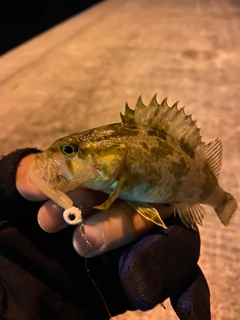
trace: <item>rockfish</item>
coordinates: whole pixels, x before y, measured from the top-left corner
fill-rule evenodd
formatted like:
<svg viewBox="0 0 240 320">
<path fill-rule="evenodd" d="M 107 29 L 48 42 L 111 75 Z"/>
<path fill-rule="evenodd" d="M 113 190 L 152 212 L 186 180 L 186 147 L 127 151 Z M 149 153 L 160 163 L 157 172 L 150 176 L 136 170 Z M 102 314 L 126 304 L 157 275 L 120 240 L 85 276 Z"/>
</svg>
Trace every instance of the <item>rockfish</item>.
<svg viewBox="0 0 240 320">
<path fill-rule="evenodd" d="M 212 206 L 222 223 L 227 226 L 233 214 L 237 208 L 237 203 L 231 194 L 227 193 L 219 186 L 218 179 L 221 165 L 222 147 L 221 143 L 218 139 L 206 145 L 201 139 L 200 130 L 190 116 L 185 114 L 184 108 L 178 109 L 176 102 L 172 107 L 168 106 L 166 99 L 159 105 L 155 94 L 148 106 L 144 105 L 140 96 L 133 111 L 126 103 L 125 114 L 121 114 L 121 122 L 107 125 L 92 129 L 79 133 L 74 133 L 56 141 L 44 152 L 36 154 L 36 164 L 45 180 L 39 188 L 56 202 L 67 209 L 72 203 L 65 205 L 59 200 L 64 193 L 77 188 L 86 188 L 102 191 L 110 195 L 107 200 L 95 208 L 102 210 L 108 209 L 117 197 L 122 198 L 126 201 L 147 219 L 163 227 L 166 227 L 158 212 L 151 204 L 156 203 L 170 204 L 186 225 L 195 229 L 197 223 L 201 225 L 204 215 L 204 208 L 199 204 L 204 204 Z"/>
</svg>

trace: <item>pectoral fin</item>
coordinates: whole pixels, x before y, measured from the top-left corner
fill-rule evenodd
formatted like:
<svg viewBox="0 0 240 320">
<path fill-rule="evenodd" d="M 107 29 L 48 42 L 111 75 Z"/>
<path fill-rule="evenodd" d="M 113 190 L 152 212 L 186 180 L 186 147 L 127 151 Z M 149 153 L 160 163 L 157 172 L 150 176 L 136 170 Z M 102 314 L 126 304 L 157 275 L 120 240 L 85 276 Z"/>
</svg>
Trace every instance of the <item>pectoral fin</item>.
<svg viewBox="0 0 240 320">
<path fill-rule="evenodd" d="M 103 210 L 105 210 L 109 208 L 116 199 L 118 197 L 119 193 L 117 189 L 115 189 L 109 196 L 107 200 L 100 205 L 94 206 L 94 209 Z"/>
<path fill-rule="evenodd" d="M 196 230 L 197 228 L 197 224 L 202 225 L 202 221 L 204 217 L 205 213 L 205 211 L 203 207 L 201 205 L 197 204 L 180 204 L 175 206 L 175 209 L 178 213 L 182 221 L 186 226 Z"/>
<path fill-rule="evenodd" d="M 137 202 L 127 201 L 134 209 L 146 219 L 166 229 L 167 228 L 162 219 L 158 211 L 153 207 L 145 203 L 141 203 Z"/>
<path fill-rule="evenodd" d="M 117 184 L 113 191 L 110 194 L 107 200 L 100 205 L 96 206 L 93 207 L 96 209 L 101 210 L 105 210 L 109 208 L 119 195 L 124 189 L 125 181 L 126 181 L 125 176 L 126 175 L 122 175 L 119 180 L 119 181 L 115 181 L 114 184 L 115 186 L 116 182 L 117 182 Z"/>
</svg>

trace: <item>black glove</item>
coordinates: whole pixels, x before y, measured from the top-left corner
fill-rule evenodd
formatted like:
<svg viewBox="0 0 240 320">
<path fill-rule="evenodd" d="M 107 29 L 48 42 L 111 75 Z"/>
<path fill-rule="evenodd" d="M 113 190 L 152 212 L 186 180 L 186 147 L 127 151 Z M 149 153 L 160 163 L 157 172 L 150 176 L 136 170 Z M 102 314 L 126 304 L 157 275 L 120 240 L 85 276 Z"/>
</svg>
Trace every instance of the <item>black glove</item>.
<svg viewBox="0 0 240 320">
<path fill-rule="evenodd" d="M 132 304 L 138 309 L 145 311 L 151 309 L 160 303 L 163 303 L 165 299 L 170 298 L 173 307 L 176 313 L 181 320 L 206 320 L 210 319 L 210 295 L 208 286 L 203 274 L 197 264 L 200 251 L 200 241 L 199 232 L 185 227 L 178 216 L 169 218 L 165 224 L 169 227 L 165 230 L 157 227 L 149 233 L 128 247 L 121 255 L 119 261 L 119 272 L 122 284 Z"/>
<path fill-rule="evenodd" d="M 24 319 L 28 317 L 36 319 L 44 319 L 58 315 L 63 319 L 109 319 L 108 315 L 102 299 L 90 280 L 85 269 L 85 260 L 77 255 L 72 246 L 71 238 L 73 230 L 69 228 L 57 234 L 48 234 L 43 232 L 37 224 L 36 215 L 40 204 L 30 202 L 20 197 L 15 188 L 15 172 L 17 163 L 22 155 L 33 151 L 30 149 L 18 151 L 2 159 L 0 166 L 1 179 L 0 188 L 0 197 L 1 203 L 0 218 L 0 316 L 10 319 Z M 171 217 L 166 223 L 169 229 L 165 230 L 157 227 L 134 243 L 88 260 L 88 268 L 93 279 L 96 283 L 112 315 L 118 314 L 136 308 L 142 310 L 148 310 L 170 297 L 174 309 L 181 320 L 189 319 L 194 320 L 210 320 L 209 293 L 207 284 L 203 275 L 197 265 L 200 247 L 199 233 L 185 227 L 178 218 Z M 131 305 L 125 294 L 119 281 L 119 274 L 124 289 L 133 305 Z"/>
</svg>

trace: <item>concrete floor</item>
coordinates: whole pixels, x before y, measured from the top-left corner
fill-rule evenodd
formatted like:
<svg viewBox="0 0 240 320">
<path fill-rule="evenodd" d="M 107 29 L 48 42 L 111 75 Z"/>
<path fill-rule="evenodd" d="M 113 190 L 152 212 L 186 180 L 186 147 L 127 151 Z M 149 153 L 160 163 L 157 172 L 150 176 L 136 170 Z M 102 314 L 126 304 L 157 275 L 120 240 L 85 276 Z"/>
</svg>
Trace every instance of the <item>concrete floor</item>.
<svg viewBox="0 0 240 320">
<path fill-rule="evenodd" d="M 239 168 L 240 150 L 240 31 L 240 2 L 233 0 L 161 0 L 111 0 L 105 1 L 34 39 L 0 58 L 0 119 L 2 123 L 2 129 L 0 133 L 1 155 L 19 147 L 32 146 L 44 148 L 63 135 L 108 123 L 119 121 L 119 112 L 124 110 L 125 100 L 133 108 L 137 98 L 141 94 L 145 103 L 157 92 L 159 101 L 168 95 L 170 104 L 180 99 L 180 105 L 186 105 L 186 112 L 192 113 L 202 131 L 203 141 L 209 142 L 217 137 L 223 142 L 223 161 L 219 184 L 233 194 L 240 204 L 240 172 Z M 202 249 L 199 263 L 208 281 L 211 292 L 212 320 L 238 320 L 240 313 L 240 255 L 239 208 L 228 228 L 223 227 L 211 209 L 208 209 L 203 228 L 201 228 Z M 160 307 L 146 313 L 137 312 L 125 314 L 114 318 L 118 320 L 141 319 L 141 320 L 154 319 L 172 320 L 177 319 L 167 300 L 167 311 Z"/>
</svg>

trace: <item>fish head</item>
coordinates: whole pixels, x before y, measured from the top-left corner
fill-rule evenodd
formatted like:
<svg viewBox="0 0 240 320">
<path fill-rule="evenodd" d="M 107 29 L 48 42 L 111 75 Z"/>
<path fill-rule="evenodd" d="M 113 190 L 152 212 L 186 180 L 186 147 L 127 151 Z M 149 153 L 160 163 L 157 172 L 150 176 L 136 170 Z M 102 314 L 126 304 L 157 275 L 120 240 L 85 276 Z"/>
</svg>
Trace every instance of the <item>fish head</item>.
<svg viewBox="0 0 240 320">
<path fill-rule="evenodd" d="M 55 188 L 65 192 L 76 189 L 78 187 L 83 186 L 85 182 L 93 179 L 97 174 L 92 159 L 91 154 L 80 148 L 79 140 L 73 137 L 69 136 L 68 137 L 62 138 L 53 143 L 46 151 L 37 154 L 35 160 L 36 164 L 42 175 L 47 184 Z"/>
<path fill-rule="evenodd" d="M 45 151 L 36 155 L 36 164 L 40 171 L 45 181 L 51 186 L 64 192 L 68 192 L 77 188 L 88 188 L 96 190 L 103 190 L 113 183 L 114 183 L 121 167 L 126 149 L 124 145 L 117 144 L 108 139 L 95 141 L 93 137 L 92 137 L 84 133 L 80 134 L 75 134 L 59 139 L 54 143 Z"/>
</svg>

